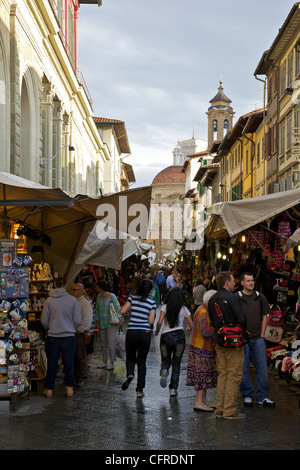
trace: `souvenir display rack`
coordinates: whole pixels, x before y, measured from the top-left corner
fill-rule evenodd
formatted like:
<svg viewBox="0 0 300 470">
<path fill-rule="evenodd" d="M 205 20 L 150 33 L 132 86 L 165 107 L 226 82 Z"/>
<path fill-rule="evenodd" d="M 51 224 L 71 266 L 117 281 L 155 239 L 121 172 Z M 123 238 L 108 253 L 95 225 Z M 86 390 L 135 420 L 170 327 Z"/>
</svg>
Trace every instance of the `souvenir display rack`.
<svg viewBox="0 0 300 470">
<path fill-rule="evenodd" d="M 0 402 L 10 403 L 10 411 L 16 411 L 18 398 L 27 395 L 28 399 L 32 383 L 36 383 L 39 392 L 43 380 L 46 374 L 46 357 L 41 332 L 36 328 L 30 328 L 34 324 L 30 315 L 34 302 L 40 301 L 42 291 L 44 300 L 53 284 L 50 265 L 43 263 L 29 267 L 33 260 L 27 255 L 18 253 L 17 246 L 18 240 L 0 240 L 0 367 Z M 39 303 L 37 310 L 41 313 L 43 304 Z M 38 320 L 40 321 L 40 314 Z"/>
</svg>

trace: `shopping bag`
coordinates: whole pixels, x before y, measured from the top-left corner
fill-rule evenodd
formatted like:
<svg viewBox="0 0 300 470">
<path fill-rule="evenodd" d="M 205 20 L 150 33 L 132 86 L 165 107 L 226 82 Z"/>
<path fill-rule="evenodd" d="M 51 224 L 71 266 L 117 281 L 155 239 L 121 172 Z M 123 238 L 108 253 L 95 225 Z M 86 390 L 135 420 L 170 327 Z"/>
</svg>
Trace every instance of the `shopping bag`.
<svg viewBox="0 0 300 470">
<path fill-rule="evenodd" d="M 126 354 L 125 343 L 125 336 L 123 331 L 120 327 L 119 330 L 116 335 L 115 344 L 115 348 L 116 356 L 120 358 L 121 359 L 125 359 Z"/>
<path fill-rule="evenodd" d="M 268 341 L 277 343 L 280 342 L 283 334 L 283 328 L 279 326 L 278 327 L 276 326 L 267 325 L 265 332 L 265 339 Z"/>
<path fill-rule="evenodd" d="M 267 316 L 267 324 L 271 326 L 280 326 L 284 323 L 284 319 L 282 311 L 277 307 L 277 309 L 271 310 L 269 314 Z"/>
</svg>

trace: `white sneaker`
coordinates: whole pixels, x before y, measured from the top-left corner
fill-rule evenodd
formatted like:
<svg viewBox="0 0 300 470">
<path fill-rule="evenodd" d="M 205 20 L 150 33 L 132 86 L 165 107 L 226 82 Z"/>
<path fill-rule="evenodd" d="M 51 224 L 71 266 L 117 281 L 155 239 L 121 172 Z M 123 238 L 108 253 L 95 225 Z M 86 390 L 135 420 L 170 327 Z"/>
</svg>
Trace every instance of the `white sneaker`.
<svg viewBox="0 0 300 470">
<path fill-rule="evenodd" d="M 114 368 L 115 367 L 111 364 L 109 364 L 108 366 L 107 364 L 106 370 L 113 370 Z"/>
<path fill-rule="evenodd" d="M 173 389 L 170 389 L 170 396 L 177 396 L 178 394 L 177 390 Z"/>
<path fill-rule="evenodd" d="M 259 402 L 256 403 L 259 405 L 261 405 L 271 407 L 275 407 L 275 403 L 271 400 L 269 398 L 265 398 L 265 399 Z"/>
<path fill-rule="evenodd" d="M 101 363 L 98 367 L 97 365 L 97 369 L 100 369 L 107 368 L 107 364 L 103 363 Z"/>
<path fill-rule="evenodd" d="M 245 398 L 244 399 L 244 405 L 248 407 L 252 406 L 252 398 L 248 397 L 247 397 Z"/>
</svg>

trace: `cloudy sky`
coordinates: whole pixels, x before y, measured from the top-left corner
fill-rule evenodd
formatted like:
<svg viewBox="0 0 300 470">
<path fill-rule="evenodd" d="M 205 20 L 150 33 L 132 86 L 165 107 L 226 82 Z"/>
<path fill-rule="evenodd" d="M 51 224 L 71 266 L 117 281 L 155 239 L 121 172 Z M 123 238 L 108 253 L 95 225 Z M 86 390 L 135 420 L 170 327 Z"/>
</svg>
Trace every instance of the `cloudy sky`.
<svg viewBox="0 0 300 470">
<path fill-rule="evenodd" d="M 91 5 L 81 5 L 79 17 L 79 69 L 82 73 L 93 101 L 94 116 L 118 119 L 125 122 L 132 154 L 124 160 L 133 165 L 137 182 L 131 187 L 148 186 L 159 171 L 172 164 L 172 151 L 178 140 L 186 140 L 194 137 L 203 141 L 204 147 L 207 140 L 207 111 L 210 99 L 216 95 L 221 75 L 225 94 L 231 99 L 236 118 L 263 106 L 263 84 L 255 79 L 253 73 L 264 51 L 270 47 L 294 4 L 291 0 L 120 0 L 102 0 L 102 7 Z"/>
</svg>

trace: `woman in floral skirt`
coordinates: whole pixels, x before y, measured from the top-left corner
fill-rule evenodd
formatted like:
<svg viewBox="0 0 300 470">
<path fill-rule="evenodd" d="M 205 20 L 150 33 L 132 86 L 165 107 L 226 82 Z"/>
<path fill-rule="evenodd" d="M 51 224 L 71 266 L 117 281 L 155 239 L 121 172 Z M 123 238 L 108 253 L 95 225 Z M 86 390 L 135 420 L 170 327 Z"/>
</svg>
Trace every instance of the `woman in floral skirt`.
<svg viewBox="0 0 300 470">
<path fill-rule="evenodd" d="M 217 291 L 211 290 L 204 293 L 203 303 L 196 311 L 193 318 L 193 324 L 192 337 L 189 350 L 187 370 L 187 379 L 186 384 L 189 386 L 194 386 L 197 393 L 196 400 L 194 407 L 194 411 L 212 411 L 215 409 L 206 403 L 206 395 L 207 389 L 212 389 L 217 387 L 217 375 L 216 356 L 213 337 L 213 328 L 210 321 L 208 311 L 208 302 L 210 298 Z"/>
</svg>

